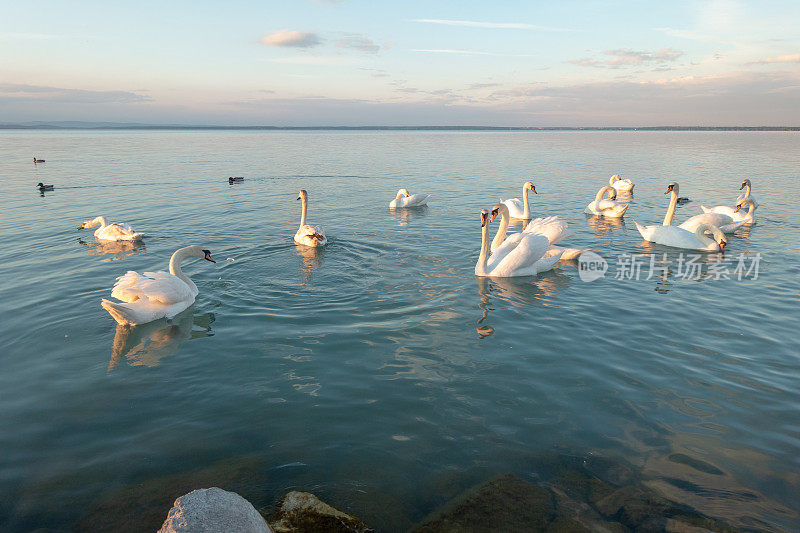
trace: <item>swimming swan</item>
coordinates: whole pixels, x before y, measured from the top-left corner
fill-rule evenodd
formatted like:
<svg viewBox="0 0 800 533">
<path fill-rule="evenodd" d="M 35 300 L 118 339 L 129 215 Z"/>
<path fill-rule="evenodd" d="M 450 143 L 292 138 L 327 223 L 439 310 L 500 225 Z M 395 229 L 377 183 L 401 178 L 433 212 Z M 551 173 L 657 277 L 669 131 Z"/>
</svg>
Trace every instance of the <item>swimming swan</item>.
<svg viewBox="0 0 800 533">
<path fill-rule="evenodd" d="M 500 247 L 489 257 L 488 227 L 489 221 L 489 212 L 484 209 L 481 213 L 482 239 L 480 254 L 475 267 L 475 275 L 482 277 L 504 277 L 531 276 L 552 269 L 561 257 L 561 252 L 548 253 L 550 243 L 545 235 L 521 232 L 520 237 L 515 245 L 511 243 L 507 246 Z"/>
<path fill-rule="evenodd" d="M 631 180 L 627 179 L 621 179 L 620 175 L 616 174 L 611 176 L 609 180 L 609 185 L 618 191 L 623 192 L 633 192 L 635 185 Z"/>
<path fill-rule="evenodd" d="M 717 206 L 713 208 L 708 208 L 701 206 L 706 214 L 720 214 L 731 217 L 736 222 L 741 222 L 746 225 L 755 225 L 756 221 L 754 214 L 758 205 L 752 197 L 744 197 L 737 202 L 735 209 L 727 206 Z M 747 212 L 741 212 L 741 209 L 747 205 L 748 209 Z"/>
<path fill-rule="evenodd" d="M 321 226 L 314 226 L 306 224 L 306 220 L 308 207 L 308 192 L 304 189 L 300 189 L 297 200 L 302 200 L 302 208 L 300 224 L 298 229 L 294 237 L 294 241 L 298 244 L 315 247 L 327 244 L 327 239 Z"/>
<path fill-rule="evenodd" d="M 398 191 L 396 197 L 389 204 L 389 208 L 408 207 L 414 207 L 426 205 L 427 200 L 430 195 L 426 194 L 418 194 L 410 195 L 409 191 L 403 188 Z"/>
<path fill-rule="evenodd" d="M 598 191 L 594 201 L 588 204 L 585 210 L 585 214 L 590 214 L 607 217 L 616 218 L 622 217 L 628 208 L 630 204 L 621 204 L 615 201 L 617 190 L 613 187 L 609 186 L 605 186 Z M 602 198 L 607 191 L 611 196 L 607 199 Z"/>
<path fill-rule="evenodd" d="M 752 197 L 751 192 L 752 185 L 750 179 L 745 179 L 742 183 L 739 190 L 746 189 L 744 193 L 739 195 L 736 200 L 737 204 L 741 200 L 748 198 L 750 198 L 757 204 L 754 197 Z"/>
<path fill-rule="evenodd" d="M 196 285 L 181 270 L 181 260 L 188 258 L 200 258 L 215 263 L 208 250 L 194 244 L 174 251 L 169 263 L 169 273 L 161 271 L 155 272 L 146 272 L 142 275 L 134 271 L 128 271 L 125 275 L 119 276 L 110 295 L 123 303 L 102 299 L 101 304 L 119 324 L 139 325 L 163 318 L 172 318 L 193 304 L 198 292 Z"/>
<path fill-rule="evenodd" d="M 639 232 L 645 240 L 668 246 L 707 251 L 720 251 L 724 249 L 727 242 L 722 231 L 718 227 L 705 222 L 700 224 L 692 231 L 676 226 L 671 225 L 677 203 L 679 187 L 677 183 L 671 182 L 664 194 L 671 193 L 670 203 L 662 225 L 642 226 L 634 221 Z M 712 233 L 713 238 L 706 236 L 705 231 Z"/>
<path fill-rule="evenodd" d="M 511 218 L 518 219 L 527 220 L 531 219 L 531 216 L 528 197 L 528 192 L 529 190 L 536 194 L 538 194 L 533 184 L 529 181 L 523 185 L 523 200 L 516 198 L 512 198 L 504 201 L 501 199 L 501 203 L 505 204 L 508 208 Z"/>
<path fill-rule="evenodd" d="M 94 233 L 95 239 L 110 241 L 132 241 L 141 240 L 144 234 L 135 232 L 130 225 L 122 223 L 115 223 L 109 224 L 104 216 L 99 216 L 94 219 L 82 223 L 77 229 L 79 230 L 87 228 L 92 228 L 100 224 L 100 227 Z"/>
<path fill-rule="evenodd" d="M 528 234 L 537 235 L 543 235 L 548 238 L 550 245 L 549 254 L 560 252 L 562 259 L 573 259 L 581 254 L 583 250 L 559 247 L 555 244 L 574 234 L 568 231 L 568 224 L 556 216 L 533 219 L 522 231 L 506 237 L 510 217 L 507 205 L 499 203 L 492 207 L 490 222 L 494 221 L 498 214 L 501 216 L 501 221 L 490 247 L 492 255 L 502 246 L 515 245 Z M 491 256 L 489 262 L 491 263 Z"/>
</svg>

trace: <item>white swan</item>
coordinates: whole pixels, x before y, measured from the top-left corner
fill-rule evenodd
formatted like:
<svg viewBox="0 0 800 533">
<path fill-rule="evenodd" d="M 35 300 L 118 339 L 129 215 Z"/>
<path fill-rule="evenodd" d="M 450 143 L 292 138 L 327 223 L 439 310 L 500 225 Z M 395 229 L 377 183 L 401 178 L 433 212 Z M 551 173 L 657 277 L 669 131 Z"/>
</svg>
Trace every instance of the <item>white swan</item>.
<svg viewBox="0 0 800 533">
<path fill-rule="evenodd" d="M 426 205 L 428 199 L 430 195 L 426 194 L 418 194 L 410 195 L 409 191 L 403 188 L 398 191 L 396 197 L 389 204 L 389 208 L 408 207 L 414 207 Z"/>
<path fill-rule="evenodd" d="M 523 200 L 516 198 L 507 199 L 505 201 L 501 199 L 500 201 L 507 206 L 511 217 L 516 219 L 529 220 L 531 217 L 528 195 L 529 190 L 536 194 L 538 194 L 533 184 L 529 181 L 523 185 Z"/>
<path fill-rule="evenodd" d="M 621 179 L 620 175 L 614 173 L 609 180 L 609 185 L 613 187 L 618 191 L 623 192 L 633 192 L 635 185 L 631 180 L 627 179 Z"/>
<path fill-rule="evenodd" d="M 736 208 L 725 206 L 717 206 L 712 208 L 708 208 L 704 206 L 700 206 L 706 214 L 718 214 L 729 217 L 735 222 L 740 222 L 744 225 L 756 225 L 756 220 L 754 214 L 758 205 L 752 197 L 745 197 L 737 201 Z M 748 207 L 747 213 L 741 211 L 741 209 L 746 206 Z"/>
<path fill-rule="evenodd" d="M 510 218 L 507 205 L 499 203 L 492 207 L 490 222 L 494 220 L 499 213 L 501 221 L 490 248 L 490 252 L 494 253 L 503 245 L 514 245 L 527 235 L 545 235 L 550 243 L 549 254 L 561 253 L 561 259 L 573 259 L 579 256 L 584 250 L 556 246 L 556 243 L 574 234 L 568 231 L 568 224 L 556 216 L 537 218 L 529 222 L 521 232 L 514 233 L 507 237 L 506 236 Z M 489 262 L 491 263 L 491 256 Z"/>
<path fill-rule="evenodd" d="M 484 209 L 481 213 L 482 239 L 480 254 L 475 267 L 475 275 L 482 277 L 506 277 L 531 276 L 552 269 L 561 257 L 561 252 L 548 253 L 550 243 L 546 236 L 540 234 L 522 233 L 516 244 L 510 243 L 499 248 L 489 257 L 488 227 L 489 221 L 489 212 Z"/>
<path fill-rule="evenodd" d="M 302 208 L 300 224 L 298 229 L 294 237 L 294 241 L 298 244 L 314 247 L 327 244 L 327 239 L 321 226 L 314 226 L 306 224 L 306 220 L 308 207 L 308 194 L 306 190 L 300 189 L 297 200 L 302 200 Z"/>
<path fill-rule="evenodd" d="M 709 251 L 719 251 L 724 249 L 727 242 L 721 230 L 717 227 L 708 223 L 701 223 L 692 231 L 676 226 L 671 225 L 677 203 L 679 187 L 677 183 L 671 182 L 664 194 L 671 193 L 670 203 L 662 225 L 642 226 L 634 221 L 635 225 L 644 239 L 651 242 L 681 248 Z M 704 235 L 706 231 L 712 233 L 713 238 Z"/>
<path fill-rule="evenodd" d="M 752 185 L 750 179 L 745 179 L 742 183 L 739 190 L 746 189 L 744 193 L 739 195 L 736 200 L 737 204 L 741 200 L 748 198 L 750 198 L 757 204 L 754 197 L 752 197 L 751 192 Z"/>
<path fill-rule="evenodd" d="M 155 272 L 146 272 L 142 275 L 134 271 L 128 271 L 125 275 L 120 276 L 112 289 L 111 296 L 125 303 L 113 302 L 103 298 L 101 304 L 119 324 L 139 325 L 161 318 L 172 318 L 193 304 L 198 291 L 196 286 L 181 270 L 181 260 L 188 258 L 199 258 L 214 262 L 209 250 L 194 245 L 181 248 L 174 252 L 169 263 L 169 273 L 161 271 Z"/>
<path fill-rule="evenodd" d="M 94 233 L 95 239 L 110 241 L 132 241 L 141 240 L 144 234 L 135 232 L 130 225 L 122 223 L 115 223 L 109 224 L 104 216 L 99 216 L 91 220 L 83 222 L 77 229 L 93 228 L 98 225 L 101 225 Z"/>
<path fill-rule="evenodd" d="M 613 187 L 609 186 L 605 186 L 598 191 L 594 201 L 588 204 L 585 210 L 585 214 L 590 214 L 614 218 L 622 217 L 628 208 L 630 204 L 621 204 L 615 201 L 617 190 Z M 611 196 L 605 200 L 603 196 L 607 193 Z"/>
</svg>

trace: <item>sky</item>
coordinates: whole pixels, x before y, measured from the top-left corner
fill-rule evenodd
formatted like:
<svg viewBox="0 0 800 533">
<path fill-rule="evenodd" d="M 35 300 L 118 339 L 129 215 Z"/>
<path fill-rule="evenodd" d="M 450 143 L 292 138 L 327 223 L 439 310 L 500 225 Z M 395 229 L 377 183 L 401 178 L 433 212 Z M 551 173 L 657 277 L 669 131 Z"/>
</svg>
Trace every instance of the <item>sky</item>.
<svg viewBox="0 0 800 533">
<path fill-rule="evenodd" d="M 124 2 L 28 0 L 0 0 L 0 122 L 57 121 L 127 122 L 159 124 L 267 125 L 286 126 L 378 125 L 591 126 L 800 126 L 800 9 L 796 0 L 766 1 L 707 0 L 666 2 L 577 0 L 547 1 L 329 0 L 237 1 L 171 0 Z"/>
</svg>

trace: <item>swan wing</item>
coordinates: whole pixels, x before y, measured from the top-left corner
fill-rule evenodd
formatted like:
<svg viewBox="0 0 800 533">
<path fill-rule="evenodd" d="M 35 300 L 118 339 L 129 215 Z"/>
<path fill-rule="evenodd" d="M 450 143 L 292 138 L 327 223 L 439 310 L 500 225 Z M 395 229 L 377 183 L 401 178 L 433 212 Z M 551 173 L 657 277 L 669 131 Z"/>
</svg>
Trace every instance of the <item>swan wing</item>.
<svg viewBox="0 0 800 533">
<path fill-rule="evenodd" d="M 517 246 L 525 235 L 520 232 L 509 235 L 495 250 L 493 250 L 487 262 L 487 266 L 491 268 L 492 265 L 496 264 Z"/>
<path fill-rule="evenodd" d="M 406 206 L 420 206 L 425 205 L 430 195 L 428 194 L 414 194 L 404 199 Z"/>
<path fill-rule="evenodd" d="M 314 226 L 306 224 L 299 228 L 294 238 L 297 243 L 309 246 L 320 246 L 327 243 L 327 239 L 321 226 Z"/>
<path fill-rule="evenodd" d="M 501 202 L 508 207 L 510 217 L 515 218 L 522 218 L 524 215 L 524 204 L 522 200 L 518 198 L 513 198 L 505 200 Z"/>
<path fill-rule="evenodd" d="M 194 300 L 194 296 L 190 287 L 176 276 L 163 271 L 153 272 L 145 272 L 142 276 L 134 271 L 130 271 L 119 277 L 112 290 L 111 296 L 127 303 L 136 302 L 142 300 L 152 304 L 166 306 L 182 302 Z"/>
<path fill-rule="evenodd" d="M 556 216 L 551 216 L 547 217 L 533 219 L 522 232 L 537 235 L 544 235 L 551 244 L 555 244 L 574 233 L 568 231 L 568 224 Z"/>
<path fill-rule="evenodd" d="M 492 274 L 505 276 L 522 275 L 532 275 L 536 273 L 535 264 L 538 261 L 547 253 L 550 244 L 547 238 L 543 235 L 528 234 L 523 237 L 517 246 L 503 257 L 499 261 L 492 270 Z"/>
<path fill-rule="evenodd" d="M 737 222 L 731 217 L 725 214 L 712 212 L 707 212 L 689 218 L 684 222 L 677 226 L 693 233 L 702 224 L 711 224 L 719 228 L 725 233 L 732 233 L 745 223 L 742 221 Z"/>
</svg>

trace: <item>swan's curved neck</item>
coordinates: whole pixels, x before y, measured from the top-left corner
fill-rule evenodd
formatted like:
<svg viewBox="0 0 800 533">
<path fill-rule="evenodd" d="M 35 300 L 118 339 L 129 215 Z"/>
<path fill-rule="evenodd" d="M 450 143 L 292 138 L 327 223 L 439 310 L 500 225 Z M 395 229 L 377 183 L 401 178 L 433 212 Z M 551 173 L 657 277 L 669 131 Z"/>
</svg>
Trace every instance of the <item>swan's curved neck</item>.
<svg viewBox="0 0 800 533">
<path fill-rule="evenodd" d="M 621 180 L 620 179 L 619 175 L 615 175 L 612 175 L 609 180 L 609 185 L 612 186 L 617 180 Z"/>
<path fill-rule="evenodd" d="M 505 239 L 510 218 L 510 214 L 508 208 L 505 204 L 500 204 L 499 210 L 501 217 L 501 221 L 495 236 L 491 244 L 491 250 L 493 251 L 502 244 Z"/>
<path fill-rule="evenodd" d="M 664 219 L 663 224 L 665 226 L 671 225 L 674 215 L 677 204 L 678 194 L 678 185 L 675 185 L 672 190 L 671 193 L 670 203 Z"/>
<path fill-rule="evenodd" d="M 302 227 L 306 224 L 307 212 L 308 208 L 307 203 L 307 198 L 304 194 L 301 199 L 302 203 L 302 209 L 301 214 L 300 227 Z"/>
<path fill-rule="evenodd" d="M 169 272 L 183 281 L 192 289 L 193 293 L 197 294 L 198 290 L 196 286 L 191 279 L 186 276 L 182 271 L 181 266 L 182 261 L 188 252 L 188 248 L 181 248 L 172 254 L 169 264 Z"/>
<path fill-rule="evenodd" d="M 701 224 L 696 228 L 695 232 L 695 236 L 705 247 L 715 242 L 717 238 L 724 239 L 724 236 L 721 231 L 716 227 L 710 224 Z M 712 238 L 705 234 L 709 231 L 712 235 Z"/>
<path fill-rule="evenodd" d="M 482 239 L 481 248 L 476 267 L 476 274 L 481 275 L 486 275 L 487 262 L 489 253 L 488 232 L 488 227 L 489 223 L 487 221 L 482 228 Z"/>
<path fill-rule="evenodd" d="M 525 186 L 523 188 L 523 200 L 524 206 L 523 219 L 530 219 L 529 193 L 529 189 Z M 507 222 L 506 225 L 507 227 Z"/>
<path fill-rule="evenodd" d="M 97 216 L 92 222 L 93 226 L 96 226 L 98 223 L 101 227 L 101 229 L 107 227 L 108 223 L 105 217 L 101 216 Z"/>
<path fill-rule="evenodd" d="M 603 197 L 607 191 L 611 197 L 615 191 L 614 187 L 608 186 L 604 186 L 606 187 L 601 188 L 596 195 L 595 200 L 595 202 L 598 202 L 603 199 Z"/>
<path fill-rule="evenodd" d="M 745 187 L 746 187 L 744 196 L 745 198 L 749 198 L 751 193 L 751 185 L 749 181 L 747 181 L 745 185 Z"/>
</svg>

